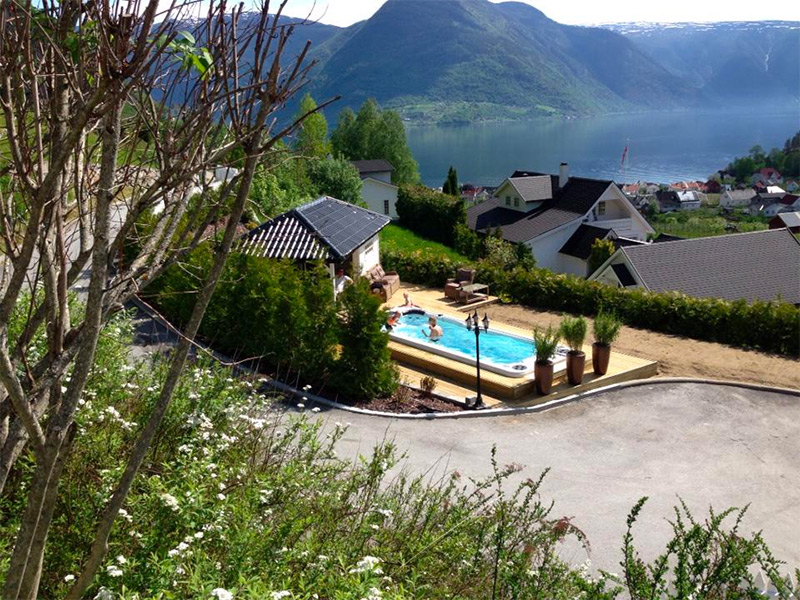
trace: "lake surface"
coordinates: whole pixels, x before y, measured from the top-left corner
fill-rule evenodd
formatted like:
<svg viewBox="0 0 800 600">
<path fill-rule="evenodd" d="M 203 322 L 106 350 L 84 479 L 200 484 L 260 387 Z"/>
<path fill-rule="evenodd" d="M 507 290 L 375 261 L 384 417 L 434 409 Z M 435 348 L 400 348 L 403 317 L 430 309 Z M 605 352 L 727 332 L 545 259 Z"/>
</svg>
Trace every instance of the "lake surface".
<svg viewBox="0 0 800 600">
<path fill-rule="evenodd" d="M 408 126 L 407 131 L 408 143 L 419 165 L 423 182 L 433 187 L 441 186 L 451 163 L 457 169 L 460 183 L 468 182 L 480 185 L 497 185 L 515 170 L 529 170 L 556 174 L 561 161 L 569 162 L 572 175 L 631 182 L 640 180 L 666 183 L 681 180 L 703 180 L 738 156 L 745 156 L 752 146 L 759 144 L 767 151 L 773 147 L 782 148 L 785 141 L 800 129 L 800 110 L 773 112 L 755 109 L 751 113 L 696 111 L 646 113 L 561 120 L 549 119 L 519 122 L 502 122 L 449 126 Z M 621 157 L 626 144 L 629 148 L 627 173 L 620 168 Z"/>
</svg>

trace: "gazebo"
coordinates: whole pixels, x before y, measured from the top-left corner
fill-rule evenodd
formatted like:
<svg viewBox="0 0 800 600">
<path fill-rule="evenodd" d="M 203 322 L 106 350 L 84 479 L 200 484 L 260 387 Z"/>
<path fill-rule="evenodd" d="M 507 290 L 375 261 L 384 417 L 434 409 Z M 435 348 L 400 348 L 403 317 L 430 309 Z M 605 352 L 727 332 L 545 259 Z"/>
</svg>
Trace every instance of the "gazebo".
<svg viewBox="0 0 800 600">
<path fill-rule="evenodd" d="M 380 258 L 378 233 L 390 222 L 390 218 L 358 206 L 327 196 L 322 197 L 286 212 L 258 226 L 245 235 L 239 248 L 243 253 L 264 258 L 289 259 L 299 262 L 321 260 L 325 262 L 333 279 L 337 267 L 348 267 L 353 275 L 364 275 L 379 264 Z"/>
</svg>

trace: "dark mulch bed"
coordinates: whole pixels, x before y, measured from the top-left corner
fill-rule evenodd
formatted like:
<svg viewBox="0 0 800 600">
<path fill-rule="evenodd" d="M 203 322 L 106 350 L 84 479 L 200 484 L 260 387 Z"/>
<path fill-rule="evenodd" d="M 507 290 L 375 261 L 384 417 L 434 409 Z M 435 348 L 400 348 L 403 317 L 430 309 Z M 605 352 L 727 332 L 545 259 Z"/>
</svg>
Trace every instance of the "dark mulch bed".
<svg viewBox="0 0 800 600">
<path fill-rule="evenodd" d="M 439 398 L 426 396 L 420 391 L 400 386 L 399 392 L 388 398 L 374 399 L 368 402 L 354 404 L 359 408 L 378 411 L 405 414 L 424 414 L 440 412 L 459 412 L 465 409 L 463 405 Z"/>
</svg>

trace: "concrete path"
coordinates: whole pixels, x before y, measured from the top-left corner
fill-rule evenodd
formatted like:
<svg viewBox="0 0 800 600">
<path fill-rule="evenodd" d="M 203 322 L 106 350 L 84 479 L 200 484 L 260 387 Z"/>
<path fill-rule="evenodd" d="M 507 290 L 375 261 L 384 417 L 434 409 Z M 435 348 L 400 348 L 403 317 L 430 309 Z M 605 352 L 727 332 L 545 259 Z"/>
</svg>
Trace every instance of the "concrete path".
<svg viewBox="0 0 800 600">
<path fill-rule="evenodd" d="M 746 532 L 760 530 L 776 556 L 796 568 L 800 563 L 800 397 L 703 384 L 658 384 L 610 392 L 544 413 L 480 419 L 416 421 L 365 416 L 338 410 L 324 410 L 320 414 L 330 428 L 335 421 L 352 423 L 339 449 L 341 456 L 368 453 L 385 435 L 409 455 L 403 467 L 419 474 L 433 467 L 439 473 L 457 468 L 465 476 L 482 477 L 490 474 L 490 449 L 496 443 L 501 464 L 520 463 L 526 466 L 516 479 L 535 478 L 547 467 L 552 468 L 542 487 L 542 498 L 555 501 L 554 517 L 568 516 L 589 537 L 593 566 L 618 573 L 626 515 L 641 496 L 651 497 L 635 530 L 638 547 L 645 558 L 652 559 L 663 549 L 671 530 L 666 520 L 673 516 L 672 508 L 682 497 L 697 518 L 703 518 L 711 505 L 716 510 L 751 504 L 744 522 Z M 561 551 L 565 559 L 581 563 L 587 556 L 578 546 L 570 544 Z"/>
</svg>

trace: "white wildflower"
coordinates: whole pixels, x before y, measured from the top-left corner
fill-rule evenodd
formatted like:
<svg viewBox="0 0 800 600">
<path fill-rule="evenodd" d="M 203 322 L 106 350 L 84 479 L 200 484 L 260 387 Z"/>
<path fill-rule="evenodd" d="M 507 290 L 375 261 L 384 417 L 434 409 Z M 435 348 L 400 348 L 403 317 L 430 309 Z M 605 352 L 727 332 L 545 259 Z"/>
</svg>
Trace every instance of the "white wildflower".
<svg viewBox="0 0 800 600">
<path fill-rule="evenodd" d="M 108 575 L 111 577 L 119 577 L 123 575 L 123 572 L 118 566 L 114 565 L 109 565 L 106 570 Z"/>
<path fill-rule="evenodd" d="M 64 582 L 68 583 L 74 581 L 75 579 L 75 575 L 71 574 L 69 574 L 64 577 Z"/>
<path fill-rule="evenodd" d="M 297 406 L 297 407 L 301 412 L 305 407 L 306 406 L 302 403 L 298 403 Z"/>
<path fill-rule="evenodd" d="M 233 596 L 233 593 L 223 588 L 216 588 L 211 591 L 211 597 L 215 598 L 218 600 L 232 600 Z"/>
<path fill-rule="evenodd" d="M 393 512 L 389 509 L 377 509 L 376 511 L 377 513 L 382 515 L 387 518 L 391 518 L 393 516 Z"/>
<path fill-rule="evenodd" d="M 283 591 L 276 591 L 271 593 L 271 600 L 281 600 L 284 598 L 290 597 L 292 595 L 290 591 L 286 590 L 281 590 Z"/>
<path fill-rule="evenodd" d="M 377 565 L 382 561 L 379 558 L 371 556 L 365 556 L 358 562 L 354 568 L 349 571 L 350 574 L 359 573 L 371 572 L 377 575 L 379 575 L 383 573 L 382 569 Z"/>
<path fill-rule="evenodd" d="M 224 501 L 226 497 L 224 494 L 220 493 L 218 494 L 217 495 L 217 499 L 221 501 Z"/>
<path fill-rule="evenodd" d="M 315 413 L 319 413 L 321 409 L 318 407 L 314 407 L 313 409 L 312 407 L 312 412 Z"/>
<path fill-rule="evenodd" d="M 382 600 L 382 593 L 379 589 L 375 587 L 371 587 L 368 592 L 368 595 L 361 600 Z"/>
<path fill-rule="evenodd" d="M 118 564 L 123 565 L 121 564 L 126 564 L 127 562 L 126 558 L 122 555 L 117 555 L 116 560 Z"/>
<path fill-rule="evenodd" d="M 179 509 L 179 504 L 177 499 L 169 493 L 164 493 L 160 496 L 163 503 L 168 507 L 177 512 Z"/>
<path fill-rule="evenodd" d="M 201 531 L 199 531 L 194 534 L 194 538 L 198 539 L 202 539 L 204 537 L 204 533 Z"/>
</svg>

